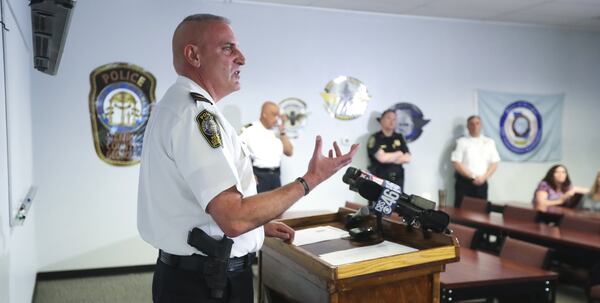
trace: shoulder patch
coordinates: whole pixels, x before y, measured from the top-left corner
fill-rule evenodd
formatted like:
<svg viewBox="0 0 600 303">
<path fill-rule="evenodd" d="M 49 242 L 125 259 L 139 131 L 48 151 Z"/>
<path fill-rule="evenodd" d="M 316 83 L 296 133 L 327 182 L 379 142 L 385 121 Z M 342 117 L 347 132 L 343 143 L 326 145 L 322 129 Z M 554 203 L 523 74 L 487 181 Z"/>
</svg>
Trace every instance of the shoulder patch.
<svg viewBox="0 0 600 303">
<path fill-rule="evenodd" d="M 206 110 L 202 110 L 195 118 L 199 129 L 202 134 L 212 148 L 217 148 L 223 146 L 219 127 L 213 114 Z"/>
<path fill-rule="evenodd" d="M 371 136 L 368 141 L 368 148 L 373 148 L 375 144 L 375 137 L 373 136 Z"/>
</svg>

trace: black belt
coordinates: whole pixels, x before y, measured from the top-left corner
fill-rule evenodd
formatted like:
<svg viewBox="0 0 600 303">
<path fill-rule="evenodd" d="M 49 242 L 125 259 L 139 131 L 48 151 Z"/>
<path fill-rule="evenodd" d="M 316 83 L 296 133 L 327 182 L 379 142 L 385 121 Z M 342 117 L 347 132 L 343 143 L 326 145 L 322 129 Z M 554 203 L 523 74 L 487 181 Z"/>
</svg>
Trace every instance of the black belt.
<svg viewBox="0 0 600 303">
<path fill-rule="evenodd" d="M 271 168 L 265 168 L 255 167 L 254 165 L 253 169 L 254 171 L 263 172 L 274 173 L 278 173 L 280 172 L 280 168 L 279 167 Z"/>
<path fill-rule="evenodd" d="M 204 264 L 208 257 L 196 254 L 188 256 L 173 255 L 160 250 L 159 253 L 159 260 L 165 264 L 180 269 L 190 271 L 199 271 L 203 270 Z M 245 270 L 252 265 L 252 261 L 256 253 L 250 253 L 244 256 L 231 258 L 230 257 L 228 265 L 228 272 L 240 272 Z"/>
</svg>

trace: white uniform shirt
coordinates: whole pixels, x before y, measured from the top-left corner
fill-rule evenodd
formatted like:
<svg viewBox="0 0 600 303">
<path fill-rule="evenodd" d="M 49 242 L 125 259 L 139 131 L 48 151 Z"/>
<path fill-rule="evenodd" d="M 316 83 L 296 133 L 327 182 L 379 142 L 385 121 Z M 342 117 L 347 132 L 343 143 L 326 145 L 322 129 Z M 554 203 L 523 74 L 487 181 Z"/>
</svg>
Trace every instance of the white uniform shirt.
<svg viewBox="0 0 600 303">
<path fill-rule="evenodd" d="M 283 152 L 283 144 L 280 138 L 278 138 L 272 130 L 265 128 L 263 124 L 259 121 L 254 121 L 252 125 L 243 129 L 240 137 L 246 144 L 250 151 L 254 166 L 262 168 L 275 168 L 280 167 L 281 160 Z"/>
<path fill-rule="evenodd" d="M 485 174 L 490 164 L 501 161 L 494 141 L 493 140 L 482 135 L 478 137 L 467 136 L 459 138 L 456 144 L 456 148 L 451 155 L 451 161 L 462 163 L 468 171 L 475 175 L 471 177 L 477 177 Z"/>
<path fill-rule="evenodd" d="M 200 252 L 186 243 L 188 232 L 195 227 L 199 227 L 209 235 L 219 239 L 223 236 L 223 232 L 210 215 L 205 212 L 207 205 L 216 195 L 233 186 L 245 197 L 256 194 L 256 185 L 249 153 L 239 139 L 235 130 L 228 122 L 214 104 L 193 100 L 189 92 L 198 93 L 212 101 L 208 93 L 188 78 L 180 76 L 153 110 L 145 134 L 140 171 L 138 201 L 138 229 L 142 238 L 156 248 L 175 255 L 189 255 Z M 261 226 L 235 238 L 230 257 L 242 256 L 259 250 L 264 240 L 264 230 Z M 213 148 L 200 130 L 196 118 L 204 109 L 214 115 L 221 135 L 222 146 Z"/>
</svg>

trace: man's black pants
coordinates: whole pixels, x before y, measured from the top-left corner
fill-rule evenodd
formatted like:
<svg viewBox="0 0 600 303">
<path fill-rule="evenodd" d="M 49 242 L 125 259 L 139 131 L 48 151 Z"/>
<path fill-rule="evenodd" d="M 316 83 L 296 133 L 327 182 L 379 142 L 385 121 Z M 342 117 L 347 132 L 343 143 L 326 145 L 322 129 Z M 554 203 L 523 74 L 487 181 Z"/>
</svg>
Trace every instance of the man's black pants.
<svg viewBox="0 0 600 303">
<path fill-rule="evenodd" d="M 455 186 L 455 207 L 460 207 L 463 197 L 466 196 L 485 199 L 487 202 L 488 183 L 486 182 L 480 186 L 473 184 L 473 179 L 466 178 L 456 172 L 455 174 L 456 181 Z"/>
<path fill-rule="evenodd" d="M 272 190 L 281 187 L 280 172 L 279 168 L 268 169 L 270 168 L 263 168 L 253 167 L 253 172 L 257 179 L 257 192 L 259 193 Z"/>
<path fill-rule="evenodd" d="M 238 272 L 229 272 L 227 286 L 225 290 L 223 299 L 214 299 L 210 297 L 211 292 L 205 283 L 205 279 L 200 271 L 189 271 L 176 268 L 168 265 L 158 260 L 153 278 L 152 291 L 154 303 L 190 303 L 194 302 L 227 303 L 253 303 L 254 298 L 253 279 L 251 267 L 247 266 L 245 270 Z"/>
</svg>

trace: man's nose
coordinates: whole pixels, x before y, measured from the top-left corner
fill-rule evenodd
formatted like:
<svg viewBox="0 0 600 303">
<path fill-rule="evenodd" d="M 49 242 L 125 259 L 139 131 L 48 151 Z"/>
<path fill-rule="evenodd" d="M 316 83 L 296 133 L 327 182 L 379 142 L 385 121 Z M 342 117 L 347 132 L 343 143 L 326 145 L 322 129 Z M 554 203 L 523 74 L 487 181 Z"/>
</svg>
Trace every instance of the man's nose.
<svg viewBox="0 0 600 303">
<path fill-rule="evenodd" d="M 238 50 L 238 55 L 235 61 L 235 63 L 239 64 L 240 65 L 244 65 L 245 63 L 245 57 L 241 51 L 242 50 Z"/>
</svg>

